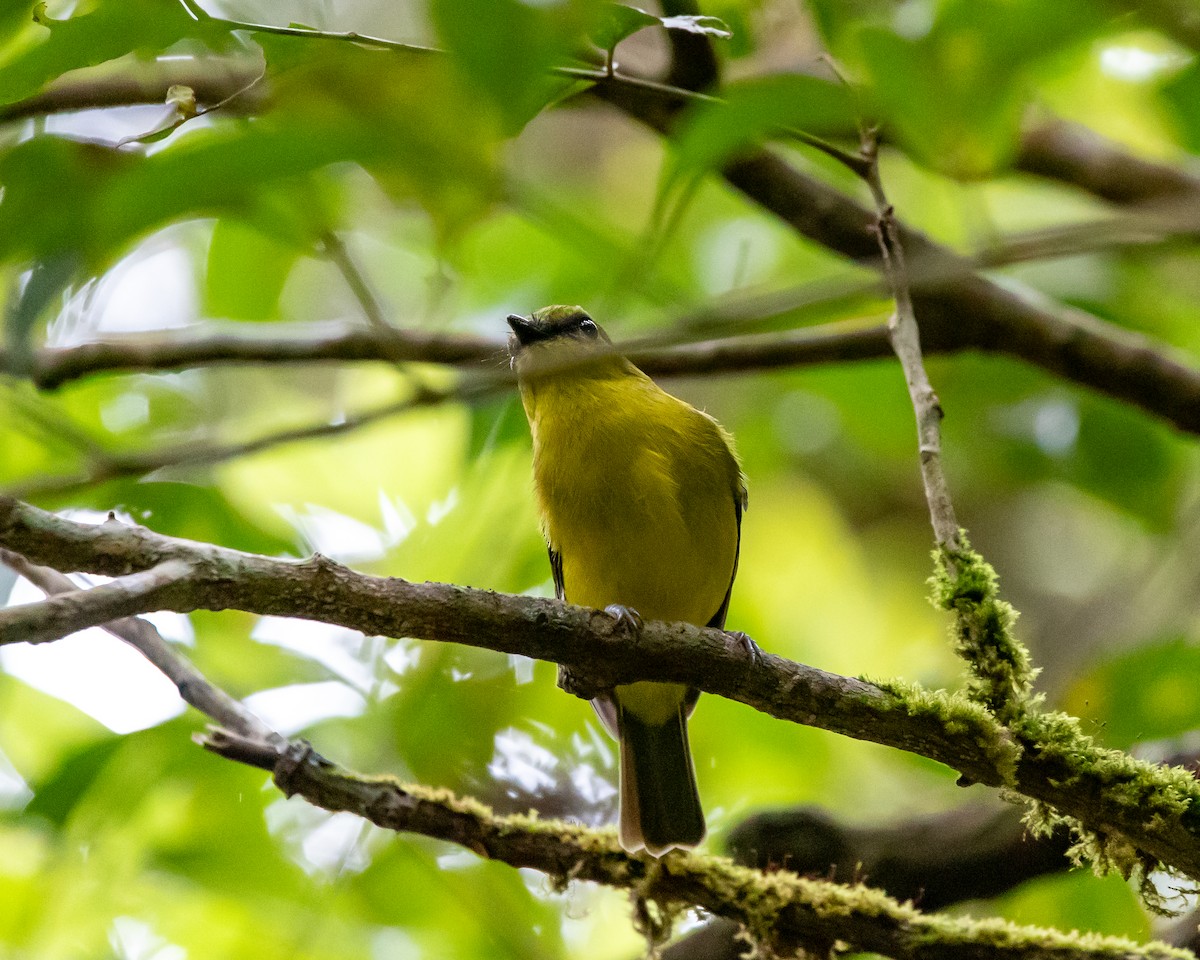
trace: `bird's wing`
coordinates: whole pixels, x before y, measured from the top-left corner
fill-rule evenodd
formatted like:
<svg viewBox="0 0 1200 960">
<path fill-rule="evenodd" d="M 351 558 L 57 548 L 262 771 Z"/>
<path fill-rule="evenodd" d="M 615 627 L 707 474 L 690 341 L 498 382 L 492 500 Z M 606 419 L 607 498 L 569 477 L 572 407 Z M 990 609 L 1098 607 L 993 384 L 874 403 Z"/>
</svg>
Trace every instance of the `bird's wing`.
<svg viewBox="0 0 1200 960">
<path fill-rule="evenodd" d="M 724 629 L 729 604 L 734 580 L 736 575 L 740 553 L 741 521 L 745 503 L 745 492 L 743 487 L 739 496 L 735 496 L 734 501 L 737 526 L 737 543 L 735 549 L 735 557 L 729 585 L 720 607 L 706 626 Z M 694 709 L 699 696 L 699 690 L 689 689 L 684 699 L 683 706 L 686 716 L 690 716 Z"/>
<path fill-rule="evenodd" d="M 565 598 L 565 593 L 563 575 L 563 562 L 560 552 L 556 550 L 551 546 L 547 545 L 548 552 L 555 588 L 556 598 L 562 602 Z"/>
<path fill-rule="evenodd" d="M 735 549 L 735 556 L 729 584 L 721 605 L 706 626 L 724 629 L 729 604 L 734 580 L 736 575 L 740 553 L 741 524 L 744 505 L 744 491 L 740 497 L 735 496 L 734 502 L 737 526 L 737 543 Z"/>
</svg>

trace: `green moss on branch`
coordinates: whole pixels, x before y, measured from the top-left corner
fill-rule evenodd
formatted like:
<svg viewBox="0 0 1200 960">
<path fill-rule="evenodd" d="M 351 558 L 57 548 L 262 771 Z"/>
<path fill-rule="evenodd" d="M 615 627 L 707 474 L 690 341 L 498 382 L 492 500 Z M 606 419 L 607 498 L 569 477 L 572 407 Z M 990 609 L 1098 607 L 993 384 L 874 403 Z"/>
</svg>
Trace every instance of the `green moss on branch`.
<svg viewBox="0 0 1200 960">
<path fill-rule="evenodd" d="M 1033 704 L 1032 685 L 1038 671 L 1032 665 L 1027 648 L 1015 637 L 1014 628 L 1018 613 L 999 597 L 998 578 L 993 568 L 978 553 L 971 549 L 964 532 L 960 531 L 961 549 L 942 547 L 934 551 L 935 572 L 930 581 L 933 604 L 954 614 L 953 632 L 956 651 L 967 663 L 972 675 L 967 687 L 968 696 L 986 706 L 1002 723 L 1010 723 Z"/>
</svg>

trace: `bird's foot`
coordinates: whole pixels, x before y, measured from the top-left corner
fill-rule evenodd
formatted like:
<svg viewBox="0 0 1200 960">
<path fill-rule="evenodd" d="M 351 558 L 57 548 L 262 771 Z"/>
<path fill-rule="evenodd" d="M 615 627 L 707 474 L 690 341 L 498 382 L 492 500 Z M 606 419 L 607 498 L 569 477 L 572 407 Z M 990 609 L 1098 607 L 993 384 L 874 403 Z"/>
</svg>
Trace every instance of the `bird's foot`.
<svg viewBox="0 0 1200 960">
<path fill-rule="evenodd" d="M 640 631 L 643 625 L 642 617 L 635 609 L 618 604 L 613 604 L 605 607 L 605 612 L 614 620 L 617 627 L 628 634 L 634 634 Z"/>
<path fill-rule="evenodd" d="M 761 661 L 762 655 L 761 649 L 749 635 L 740 631 L 727 631 L 728 636 L 733 640 L 734 647 L 755 665 Z"/>
</svg>

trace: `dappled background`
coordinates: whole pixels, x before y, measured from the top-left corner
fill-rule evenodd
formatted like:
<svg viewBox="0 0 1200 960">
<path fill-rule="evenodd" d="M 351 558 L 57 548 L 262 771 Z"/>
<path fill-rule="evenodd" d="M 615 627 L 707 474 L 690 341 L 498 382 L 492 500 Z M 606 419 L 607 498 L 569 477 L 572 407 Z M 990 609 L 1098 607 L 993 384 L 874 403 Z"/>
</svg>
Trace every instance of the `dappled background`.
<svg viewBox="0 0 1200 960">
<path fill-rule="evenodd" d="M 0 275 L 8 307 L 0 395 L 0 489 L 82 520 L 116 514 L 167 534 L 283 557 L 320 552 L 371 573 L 549 596 L 554 592 L 532 502 L 527 424 L 511 389 L 454 396 L 476 374 L 504 369 L 503 357 L 457 364 L 360 362 L 220 364 L 157 372 L 94 371 L 45 391 L 34 385 L 47 348 L 215 336 L 305 338 L 384 328 L 503 341 L 505 315 L 559 302 L 583 304 L 618 341 L 678 342 L 888 317 L 873 274 L 798 234 L 707 171 L 741 143 L 791 125 L 853 145 L 856 109 L 885 122 L 884 181 L 899 217 L 962 254 L 984 258 L 998 282 L 1042 302 L 1072 306 L 1185 353 L 1200 350 L 1196 209 L 1124 211 L 1074 186 L 1020 170 L 1023 133 L 1057 118 L 1083 123 L 1128 153 L 1186 169 L 1200 144 L 1199 67 L 1186 35 L 1109 5 L 1058 0 L 869 2 L 769 0 L 705 4 L 733 35 L 712 39 L 735 92 L 725 153 L 682 135 L 677 144 L 585 94 L 586 82 L 551 67 L 595 68 L 602 55 L 584 40 L 608 14 L 597 3 L 469 0 L 185 4 L 172 0 L 7 5 L 0 27 Z M 543 879 L 420 837 L 398 836 L 279 797 L 262 774 L 208 755 L 190 743 L 203 721 L 129 647 L 95 629 L 55 644 L 0 648 L 0 954 L 42 957 L 630 957 L 641 948 L 624 895 L 579 885 L 556 891 Z M 1076 714 L 1101 742 L 1157 758 L 1195 749 L 1199 514 L 1195 440 L 1141 411 L 1015 359 L 966 351 L 927 362 L 945 409 L 944 457 L 960 522 L 999 573 L 1052 703 Z M 885 359 L 675 378 L 663 385 L 720 419 L 736 436 L 751 492 L 729 622 L 771 651 L 833 672 L 953 687 L 962 681 L 941 614 L 926 602 L 932 538 L 918 470 L 912 411 L 898 363 Z M 555 689 L 553 666 L 482 651 L 231 612 L 153 618 L 209 676 L 286 734 L 302 734 L 338 763 L 472 794 L 500 808 L 610 823 L 615 810 L 615 751 L 587 704 Z M 851 824 L 877 824 L 993 799 L 928 760 L 785 723 L 716 697 L 702 697 L 690 729 L 714 851 L 739 821 L 762 809 L 813 803 Z M 1123 880 L 1076 872 L 1037 880 L 969 911 L 1145 938 L 1151 921 Z M 187 97 L 91 109 L 115 76 L 160 85 L 166 75 L 214 110 L 196 117 Z M 865 202 L 864 186 L 827 155 L 789 139 L 778 146 L 792 165 Z M 616 48 L 620 69 L 655 74 L 670 60 L 665 30 L 653 26 Z M 448 48 L 449 56 L 253 30 L 264 22 Z M 27 603 L 41 594 L 0 566 L 0 596 Z M 764 99 L 755 78 L 804 74 Z M 73 69 L 53 100 L 32 108 L 27 101 Z"/>
</svg>

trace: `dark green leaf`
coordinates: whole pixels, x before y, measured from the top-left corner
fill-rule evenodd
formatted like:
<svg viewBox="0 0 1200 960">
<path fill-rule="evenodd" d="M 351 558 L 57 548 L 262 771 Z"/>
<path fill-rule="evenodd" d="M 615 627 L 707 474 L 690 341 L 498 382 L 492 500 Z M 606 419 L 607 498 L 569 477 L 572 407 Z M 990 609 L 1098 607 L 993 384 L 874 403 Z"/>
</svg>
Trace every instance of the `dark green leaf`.
<svg viewBox="0 0 1200 960">
<path fill-rule="evenodd" d="M 1098 724 L 1097 735 L 1108 746 L 1126 749 L 1135 743 L 1177 737 L 1200 726 L 1200 699 L 1195 695 L 1200 686 L 1200 649 L 1191 638 L 1175 637 L 1130 652 L 1102 664 L 1076 681 L 1067 694 L 1066 707 L 1078 715 L 1087 717 Z"/>
<path fill-rule="evenodd" d="M 192 19 L 178 0 L 101 0 L 88 12 L 64 19 L 52 19 L 43 12 L 37 21 L 43 29 L 39 41 L 0 67 L 0 103 L 13 103 L 30 96 L 51 80 L 70 70 L 96 65 L 132 53 L 156 55 L 182 40 L 189 38 L 219 50 L 231 43 L 230 34 L 225 28 L 207 21 Z"/>
<path fill-rule="evenodd" d="M 302 251 L 295 246 L 283 243 L 255 228 L 229 218 L 222 218 L 217 223 L 210 243 L 205 274 L 205 312 L 213 317 L 243 320 L 259 320 L 278 319 L 278 303 L 285 283 Z"/>
<path fill-rule="evenodd" d="M 52 255 L 35 263 L 25 284 L 8 315 L 5 333 L 5 339 L 14 356 L 14 361 L 19 367 L 31 358 L 30 348 L 31 336 L 36 325 L 51 304 L 60 299 L 78 277 L 79 261 L 70 251 Z"/>
<path fill-rule="evenodd" d="M 1017 149 L 1020 125 L 1029 101 L 1031 75 L 1040 60 L 1091 37 L 1105 21 L 1103 12 L 1082 0 L 1067 0 L 1050 8 L 1035 0 L 997 4 L 957 0 L 941 5 L 933 22 L 922 29 L 910 29 L 899 16 L 889 22 L 860 24 L 847 41 L 845 53 L 864 74 L 867 95 L 875 111 L 914 156 L 927 165 L 961 178 L 977 178 L 1007 164 Z"/>
<path fill-rule="evenodd" d="M 77 805 L 115 755 L 119 753 L 125 740 L 118 737 L 111 737 L 84 746 L 64 756 L 56 770 L 43 781 L 34 785 L 34 796 L 24 811 L 27 815 L 45 818 L 56 826 L 63 827 Z"/>
<path fill-rule="evenodd" d="M 661 19 L 639 8 L 616 3 L 602 3 L 600 7 L 600 14 L 598 20 L 589 30 L 589 37 L 601 50 L 612 51 L 621 41 L 647 27 L 655 26 L 661 23 Z"/>
<path fill-rule="evenodd" d="M 1161 94 L 1174 113 L 1178 123 L 1184 145 L 1192 152 L 1200 151 L 1200 62 L 1196 62 L 1178 73 L 1162 87 Z"/>
<path fill-rule="evenodd" d="M 572 33 L 559 16 L 569 12 L 569 5 L 561 8 L 535 6 L 516 0 L 485 0 L 472 4 L 454 0 L 433 0 L 431 13 L 443 43 L 468 83 L 501 116 L 506 132 L 516 133 L 543 107 L 571 83 L 551 75 L 550 68 L 566 59 L 571 53 Z"/>
<path fill-rule="evenodd" d="M 723 92 L 723 100 L 697 104 L 680 124 L 675 140 L 678 175 L 716 169 L 738 151 L 774 137 L 786 137 L 796 131 L 817 135 L 832 131 L 838 132 L 853 128 L 855 117 L 852 99 L 844 85 L 801 74 L 778 74 L 731 84 Z"/>
</svg>

